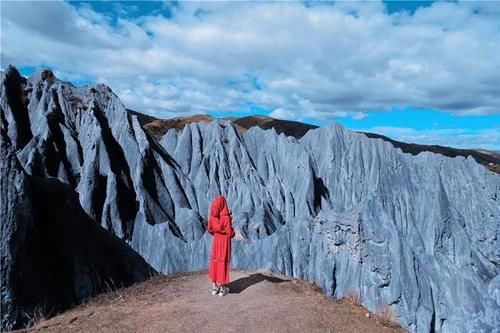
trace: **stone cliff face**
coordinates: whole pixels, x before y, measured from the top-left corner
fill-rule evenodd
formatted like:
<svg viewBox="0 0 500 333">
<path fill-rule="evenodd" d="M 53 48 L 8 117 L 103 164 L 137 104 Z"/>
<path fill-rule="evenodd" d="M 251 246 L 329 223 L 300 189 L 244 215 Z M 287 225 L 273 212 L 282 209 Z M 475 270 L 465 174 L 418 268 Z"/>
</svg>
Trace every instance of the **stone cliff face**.
<svg viewBox="0 0 500 333">
<path fill-rule="evenodd" d="M 338 125 L 309 132 L 300 140 L 254 128 L 242 135 L 224 124 L 192 124 L 178 134 L 170 130 L 160 143 L 179 163 L 184 173 L 209 197 L 219 189 L 227 195 L 235 216 L 235 223 L 249 239 L 234 245 L 234 265 L 251 269 L 266 267 L 292 276 L 316 281 L 329 294 L 341 298 L 350 288 L 358 292 L 365 306 L 374 309 L 383 304 L 389 304 L 399 313 L 401 322 L 412 331 L 489 331 L 498 326 L 500 253 L 499 232 L 499 176 L 489 172 L 470 158 L 450 158 L 430 153 L 422 153 L 417 156 L 402 153 L 389 143 L 349 131 Z M 155 235 L 148 234 L 149 243 L 141 239 L 139 249 L 147 258 L 149 244 L 158 244 Z"/>
<path fill-rule="evenodd" d="M 347 130 L 339 125 L 311 130 L 299 139 L 254 127 L 243 133 L 229 122 L 192 123 L 179 132 L 171 129 L 157 142 L 144 132 L 136 116 L 128 112 L 109 88 L 101 85 L 77 88 L 66 82 L 38 74 L 24 81 L 13 67 L 2 73 L 2 138 L 13 150 L 17 167 L 7 163 L 2 170 L 2 208 L 5 200 L 12 202 L 10 215 L 2 215 L 2 229 L 7 222 L 16 226 L 33 215 L 30 210 L 15 207 L 41 207 L 29 201 L 29 195 L 13 190 L 14 182 L 3 183 L 4 175 L 13 172 L 37 179 L 36 191 L 74 192 L 86 222 L 98 224 L 126 242 L 154 268 L 164 274 L 206 268 L 211 240 L 205 229 L 209 202 L 218 194 L 226 195 L 233 212 L 235 227 L 240 229 L 246 239 L 233 243 L 233 267 L 248 269 L 266 268 L 299 278 L 315 281 L 329 295 L 342 298 L 350 288 L 359 293 L 363 305 L 373 310 L 382 305 L 390 305 L 403 326 L 414 332 L 494 331 L 499 326 L 500 298 L 500 176 L 493 174 L 470 158 L 450 158 L 430 153 L 406 154 L 389 143 Z M 26 258 L 31 254 L 9 250 L 11 258 Z M 2 238 L 2 257 L 7 244 L 12 238 Z M 14 267 L 2 258 L 2 267 Z"/>
<path fill-rule="evenodd" d="M 20 328 L 30 324 L 36 312 L 49 316 L 68 308 L 98 293 L 146 279 L 156 272 L 144 260 L 123 241 L 103 229 L 83 209 L 78 194 L 75 190 L 76 181 L 79 177 L 81 150 L 67 128 L 61 125 L 64 119 L 49 101 L 47 111 L 38 106 L 31 115 L 36 121 L 30 121 L 25 103 L 25 96 L 21 90 L 26 83 L 15 69 L 10 68 L 2 74 L 0 143 L 1 223 L 0 255 L 1 263 L 1 331 Z M 34 89 L 33 94 L 43 100 L 41 90 Z M 32 89 L 28 83 L 26 90 Z M 47 83 L 39 82 L 40 86 Z"/>
</svg>

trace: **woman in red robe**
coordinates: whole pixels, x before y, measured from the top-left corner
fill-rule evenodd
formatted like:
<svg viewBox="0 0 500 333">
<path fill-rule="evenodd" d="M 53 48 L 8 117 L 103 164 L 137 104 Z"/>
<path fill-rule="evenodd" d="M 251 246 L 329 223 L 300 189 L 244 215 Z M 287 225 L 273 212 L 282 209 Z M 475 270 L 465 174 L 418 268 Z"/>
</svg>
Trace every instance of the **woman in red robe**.
<svg viewBox="0 0 500 333">
<path fill-rule="evenodd" d="M 224 196 L 219 196 L 212 202 L 208 224 L 208 232 L 214 236 L 212 246 L 209 268 L 209 277 L 213 284 L 212 294 L 215 295 L 224 296 L 230 291 L 226 286 L 229 282 L 229 274 L 231 250 L 231 240 L 235 235 L 233 227 L 231 214 Z"/>
</svg>

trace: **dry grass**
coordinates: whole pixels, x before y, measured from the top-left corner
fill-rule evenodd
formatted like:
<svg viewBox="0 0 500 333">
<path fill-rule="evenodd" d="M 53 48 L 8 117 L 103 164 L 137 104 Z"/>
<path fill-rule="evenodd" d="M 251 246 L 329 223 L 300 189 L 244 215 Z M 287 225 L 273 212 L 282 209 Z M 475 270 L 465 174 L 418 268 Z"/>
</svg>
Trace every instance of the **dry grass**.
<svg viewBox="0 0 500 333">
<path fill-rule="evenodd" d="M 321 288 L 315 283 L 311 281 L 307 281 L 296 279 L 289 279 L 289 281 L 286 277 L 282 277 L 291 283 L 287 284 L 287 288 L 299 294 L 304 294 L 322 296 L 324 297 L 324 294 Z"/>
<path fill-rule="evenodd" d="M 397 323 L 396 316 L 392 308 L 387 305 L 380 305 L 377 309 L 375 313 L 376 316 L 379 323 L 385 327 L 398 328 L 401 326 Z"/>
<path fill-rule="evenodd" d="M 316 283 L 312 282 L 307 282 L 305 283 L 306 287 L 306 291 L 310 293 L 314 293 L 318 295 L 323 295 L 322 290 Z"/>
<path fill-rule="evenodd" d="M 46 306 L 45 304 L 43 305 L 37 305 L 32 311 L 28 312 L 24 312 L 24 316 L 28 319 L 25 325 L 25 329 L 30 327 L 35 326 L 39 323 L 46 320 L 47 318 L 51 317 L 51 312 L 53 311 L 48 311 Z"/>
<path fill-rule="evenodd" d="M 360 297 L 358 293 L 352 289 L 348 289 L 345 297 L 344 298 L 350 303 L 354 305 L 359 306 L 361 305 L 361 301 Z"/>
<path fill-rule="evenodd" d="M 111 277 L 110 277 L 106 280 L 104 280 L 104 286 L 105 284 L 104 292 L 102 295 L 111 299 L 123 299 L 123 291 L 126 289 L 122 286 L 117 286 Z"/>
</svg>

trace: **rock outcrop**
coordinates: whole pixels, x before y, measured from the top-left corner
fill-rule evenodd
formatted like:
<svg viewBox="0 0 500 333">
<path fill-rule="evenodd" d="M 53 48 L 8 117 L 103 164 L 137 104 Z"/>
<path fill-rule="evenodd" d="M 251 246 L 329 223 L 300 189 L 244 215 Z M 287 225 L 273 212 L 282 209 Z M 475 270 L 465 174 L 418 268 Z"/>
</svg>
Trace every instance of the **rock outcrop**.
<svg viewBox="0 0 500 333">
<path fill-rule="evenodd" d="M 156 273 L 151 266 L 122 240 L 103 229 L 83 210 L 74 187 L 77 175 L 69 162 L 74 158 L 78 160 L 77 150 L 72 151 L 70 137 L 64 137 L 64 129 L 57 128 L 50 113 L 44 116 L 45 110 L 38 109 L 40 122 L 32 127 L 36 133 L 33 137 L 27 111 L 20 94 L 24 82 L 15 69 L 9 68 L 2 75 L 2 94 L 0 135 L 1 231 L 0 248 L 1 270 L 1 331 L 24 327 L 40 315 L 53 315 L 99 293 L 144 280 Z M 20 164 L 25 153 L 31 156 L 30 166 Z M 64 146 L 69 150 L 60 152 Z M 32 173 L 27 175 L 25 168 Z M 39 129 L 46 131 L 40 134 Z"/>
<path fill-rule="evenodd" d="M 235 226 L 246 239 L 233 243 L 233 266 L 251 270 L 263 268 L 316 282 L 329 296 L 342 297 L 351 289 L 359 293 L 363 305 L 375 311 L 379 306 L 390 306 L 403 326 L 413 332 L 493 331 L 499 326 L 500 298 L 500 177 L 469 158 L 451 158 L 427 152 L 413 156 L 393 147 L 390 143 L 348 130 L 337 124 L 324 128 L 312 129 L 299 139 L 256 127 L 241 132 L 230 121 L 194 122 L 177 131 L 172 128 L 158 141 L 151 138 L 142 128 L 137 116 L 127 111 L 109 88 L 102 85 L 78 88 L 53 76 L 49 78 L 36 74 L 24 82 L 12 68 L 2 73 L 2 127 L 18 161 L 17 170 L 27 177 L 33 177 L 43 189 L 57 188 L 76 195 L 87 223 L 98 225 L 128 243 L 155 269 L 163 273 L 190 271 L 206 268 L 211 239 L 205 231 L 208 206 L 218 193 L 226 196 L 233 212 Z M 4 196 L 22 207 L 36 207 L 27 195 L 15 194 L 11 191 Z M 17 225 L 16 219 L 25 220 L 19 214 L 30 210 L 16 209 L 1 222 Z M 4 172 L 14 172 L 10 164 Z"/>
</svg>

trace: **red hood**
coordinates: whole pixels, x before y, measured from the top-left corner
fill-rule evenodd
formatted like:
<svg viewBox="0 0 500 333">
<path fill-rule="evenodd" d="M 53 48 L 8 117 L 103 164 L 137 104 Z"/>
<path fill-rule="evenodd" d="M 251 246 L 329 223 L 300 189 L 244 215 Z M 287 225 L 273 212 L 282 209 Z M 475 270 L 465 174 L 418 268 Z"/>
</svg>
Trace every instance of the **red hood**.
<svg viewBox="0 0 500 333">
<path fill-rule="evenodd" d="M 211 216 L 219 218 L 222 215 L 229 215 L 229 211 L 225 197 L 221 195 L 215 198 L 211 206 Z"/>
</svg>

